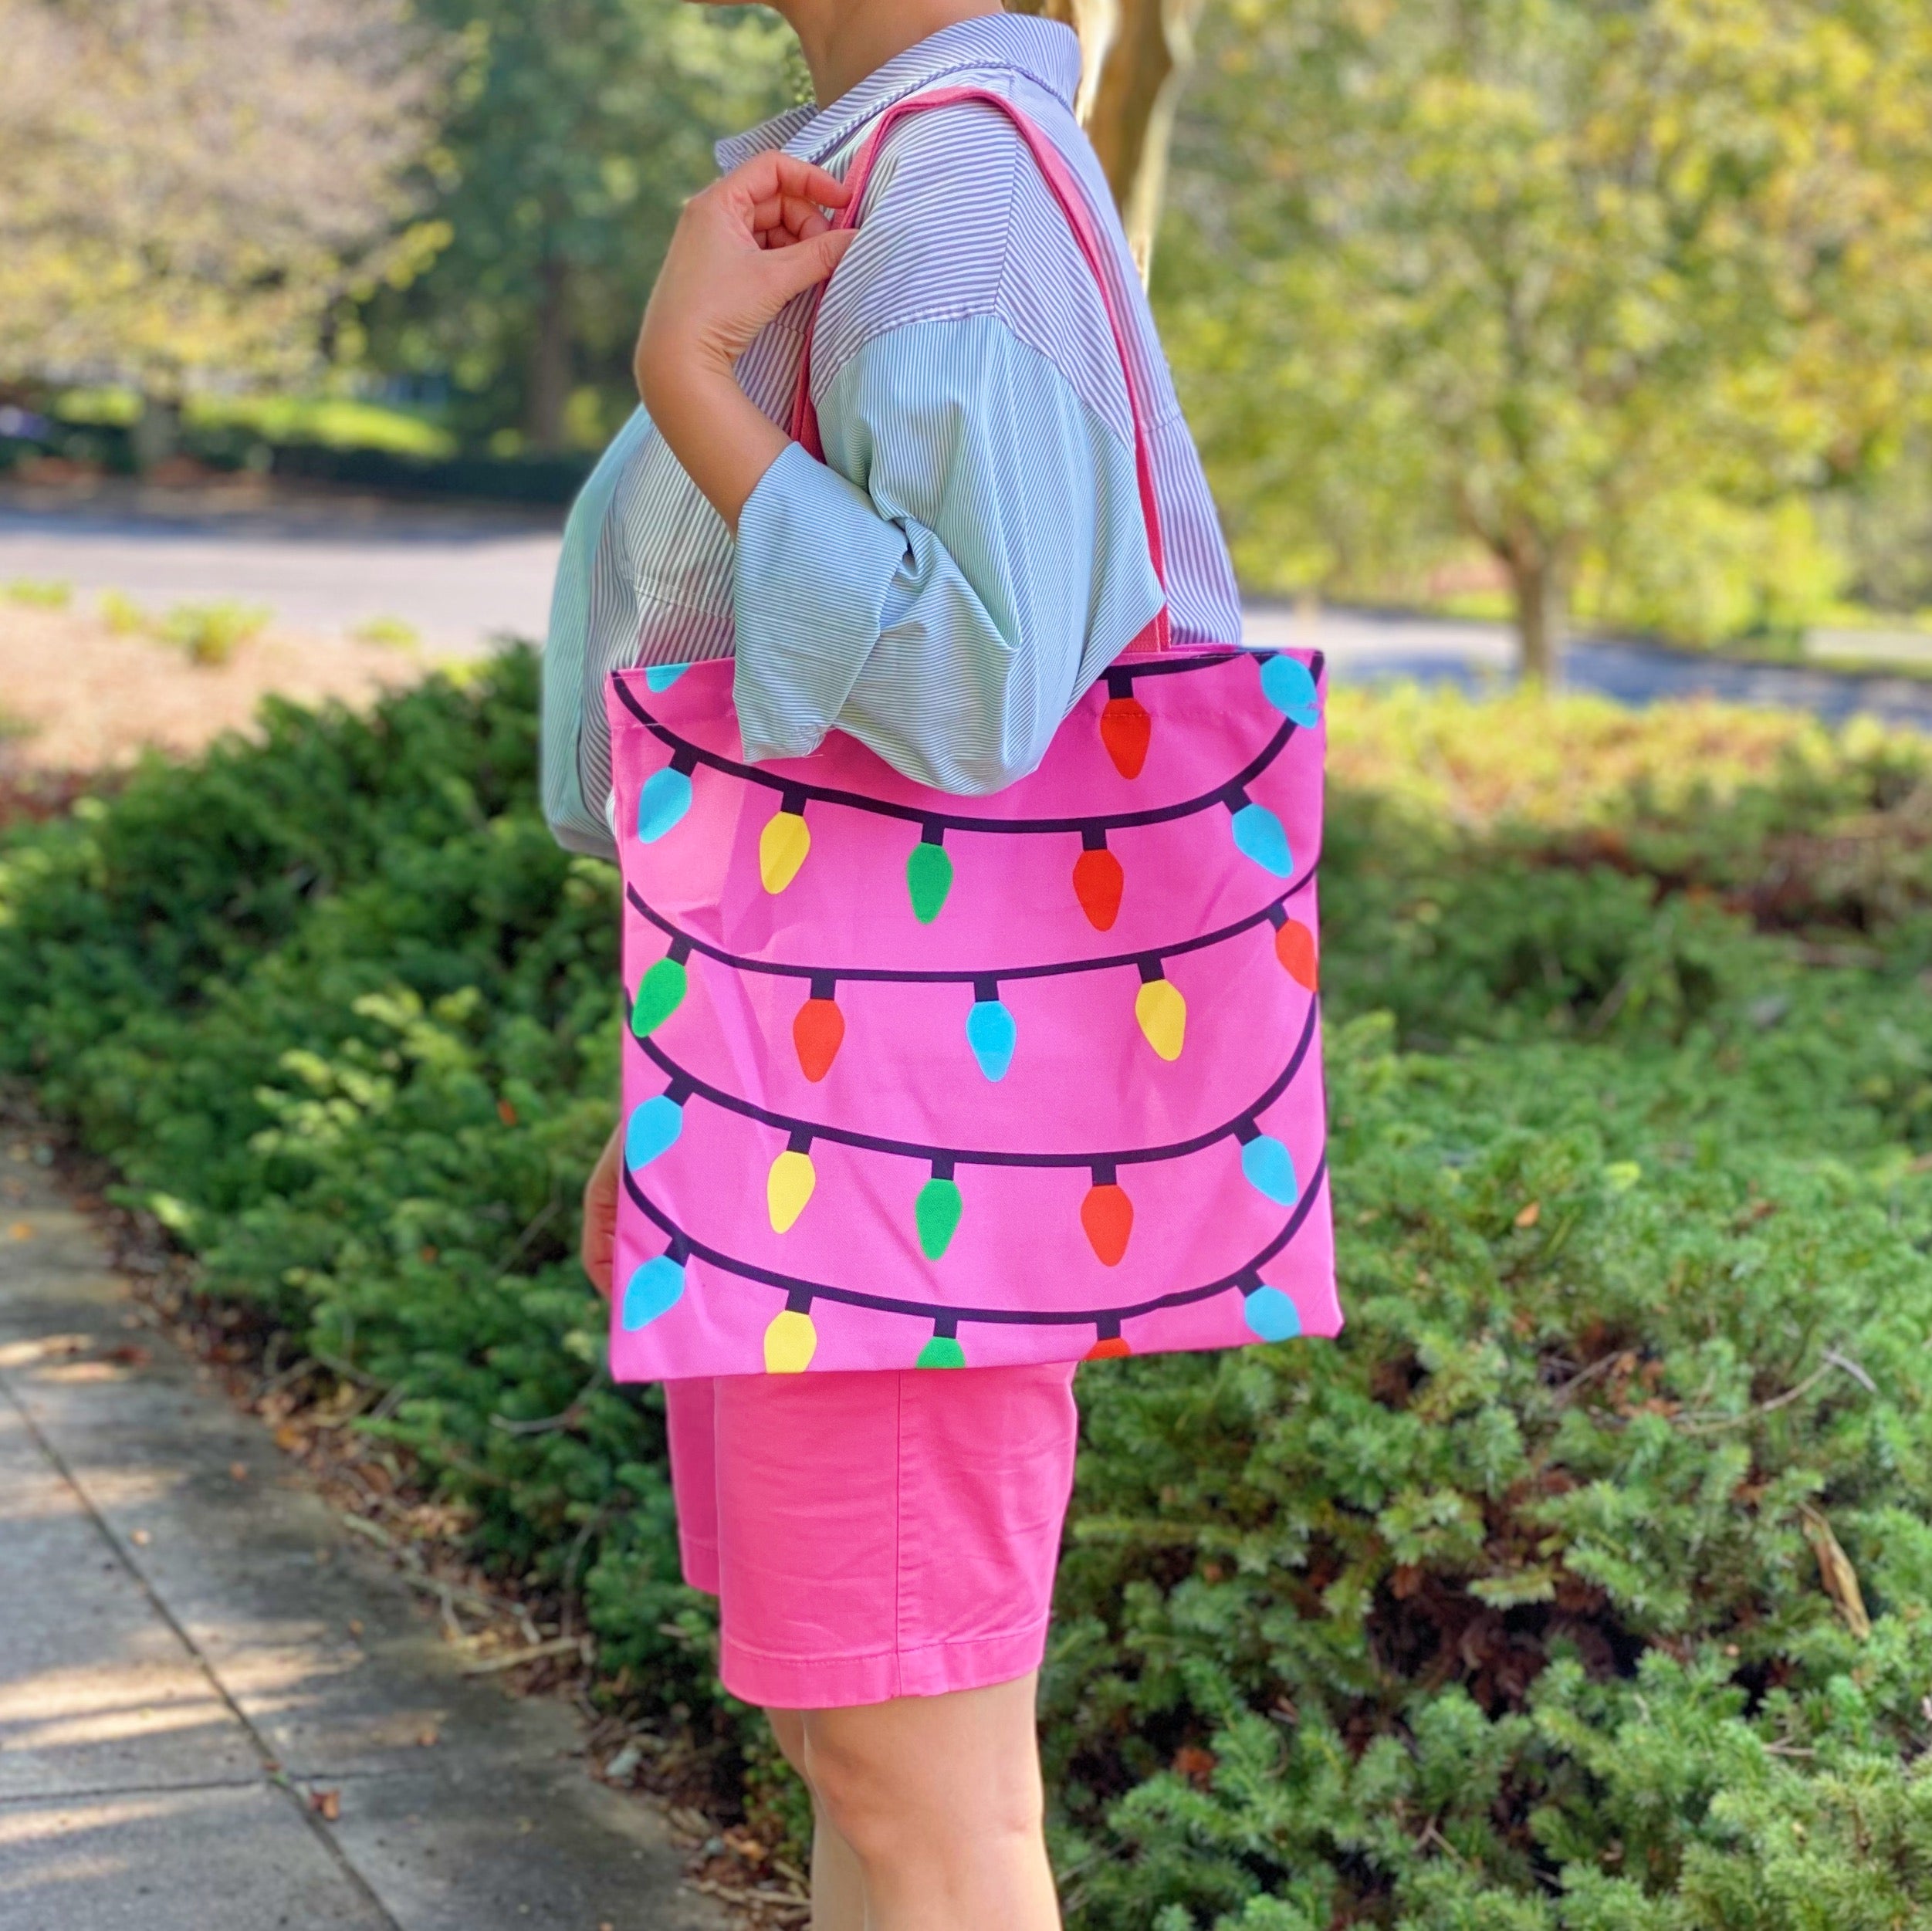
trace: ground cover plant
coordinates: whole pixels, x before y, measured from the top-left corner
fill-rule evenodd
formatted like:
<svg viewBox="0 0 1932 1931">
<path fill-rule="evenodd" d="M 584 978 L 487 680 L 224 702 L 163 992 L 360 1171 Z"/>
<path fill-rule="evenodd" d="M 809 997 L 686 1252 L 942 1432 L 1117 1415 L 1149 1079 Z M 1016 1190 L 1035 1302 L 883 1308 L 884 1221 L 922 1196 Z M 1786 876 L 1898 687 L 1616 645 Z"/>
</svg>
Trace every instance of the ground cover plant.
<svg viewBox="0 0 1932 1931">
<path fill-rule="evenodd" d="M 1060 1870 L 1081 1931 L 1317 1931 L 1351 1923 L 1467 1931 L 1872 1931 L 1932 1923 L 1932 745 L 1738 712 L 1341 694 L 1323 908 L 1336 1207 L 1349 1329 L 1339 1344 L 1097 1365 L 1082 1371 L 1086 1438 L 1044 1701 Z M 379 1422 L 468 1514 L 476 1546 L 502 1568 L 580 1588 L 613 1682 L 713 1738 L 720 1790 L 773 1828 L 797 1812 L 754 1727 L 710 1687 L 709 1610 L 678 1584 L 656 1398 L 602 1378 L 600 1315 L 572 1260 L 576 1190 L 610 1122 L 617 1042 L 612 874 L 556 851 L 534 811 L 534 665 L 514 653 L 462 685 L 434 681 L 362 717 L 272 708 L 263 741 L 137 773 L 113 797 L 0 837 L 0 1063 L 29 1077 L 199 1256 L 210 1286 L 267 1310 L 312 1353 L 393 1390 Z"/>
</svg>

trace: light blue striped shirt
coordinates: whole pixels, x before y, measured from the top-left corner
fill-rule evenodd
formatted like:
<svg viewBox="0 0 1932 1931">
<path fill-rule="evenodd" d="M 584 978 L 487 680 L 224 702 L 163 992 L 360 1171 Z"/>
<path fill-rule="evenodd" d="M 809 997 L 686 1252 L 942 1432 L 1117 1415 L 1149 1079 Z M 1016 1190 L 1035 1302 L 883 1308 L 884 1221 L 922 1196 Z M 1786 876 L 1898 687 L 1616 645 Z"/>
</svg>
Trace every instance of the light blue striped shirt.
<svg viewBox="0 0 1932 1931">
<path fill-rule="evenodd" d="M 611 445 L 572 512 L 555 593 L 544 667 L 544 804 L 557 837 L 573 848 L 610 856 L 610 765 L 601 688 L 612 668 L 735 655 L 734 693 L 749 758 L 803 756 L 835 726 L 862 740 L 909 777 L 956 793 L 993 792 L 1034 768 L 1066 712 L 1159 606 L 1135 476 L 1128 393 L 1102 303 L 1065 219 L 1015 130 L 991 108 L 963 104 L 915 116 L 893 131 L 868 186 L 860 235 L 827 288 L 815 336 L 812 375 L 825 462 L 793 445 L 771 467 L 744 509 L 736 543 L 640 411 Z M 722 168 L 778 146 L 842 174 L 875 117 L 895 100 L 938 85 L 982 85 L 1012 96 L 1068 159 L 1112 248 L 1111 277 L 1148 414 L 1176 638 L 1238 641 L 1239 600 L 1218 524 L 1100 168 L 1071 114 L 1078 43 L 1057 23 L 1003 14 L 959 22 L 894 59 L 831 108 L 796 110 L 719 147 Z M 787 417 L 807 308 L 801 298 L 766 327 L 739 365 L 741 384 L 774 421 Z"/>
</svg>

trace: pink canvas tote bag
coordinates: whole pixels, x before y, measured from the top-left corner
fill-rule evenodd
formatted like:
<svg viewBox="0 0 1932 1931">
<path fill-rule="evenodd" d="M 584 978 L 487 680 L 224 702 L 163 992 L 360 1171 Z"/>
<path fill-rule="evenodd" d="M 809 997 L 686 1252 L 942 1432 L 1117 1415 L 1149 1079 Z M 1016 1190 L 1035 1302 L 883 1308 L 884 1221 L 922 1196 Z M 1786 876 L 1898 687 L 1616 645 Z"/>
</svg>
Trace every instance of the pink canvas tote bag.
<svg viewBox="0 0 1932 1931">
<path fill-rule="evenodd" d="M 607 691 L 624 891 L 625 1135 L 610 1354 L 617 1379 L 1028 1363 L 1210 1347 L 1337 1332 L 1318 1006 L 1315 871 L 1321 833 L 1324 675 L 1319 654 L 1169 644 L 1165 610 L 1068 714 L 1037 771 L 990 798 L 965 798 L 919 786 L 837 730 L 807 759 L 745 763 L 726 660 L 618 671 Z M 880 143 L 899 115 L 959 100 L 980 100 L 1013 119 L 1060 202 L 1098 282 L 1128 374 L 1141 499 L 1156 575 L 1164 566 L 1145 421 L 1105 242 L 1065 161 L 1003 96 L 951 88 L 912 98 L 882 115 L 850 173 L 851 221 Z M 807 335 L 792 433 L 817 455 Z"/>
</svg>

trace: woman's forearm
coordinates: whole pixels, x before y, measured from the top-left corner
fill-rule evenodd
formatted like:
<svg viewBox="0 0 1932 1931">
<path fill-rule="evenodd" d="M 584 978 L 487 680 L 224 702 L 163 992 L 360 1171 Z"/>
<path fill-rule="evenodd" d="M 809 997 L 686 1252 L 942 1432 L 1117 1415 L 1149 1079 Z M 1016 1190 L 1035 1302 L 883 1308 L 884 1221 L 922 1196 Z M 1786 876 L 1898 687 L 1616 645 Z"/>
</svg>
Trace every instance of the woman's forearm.
<svg viewBox="0 0 1932 1931">
<path fill-rule="evenodd" d="M 782 153 L 765 153 L 743 164 L 686 203 L 647 307 L 634 359 L 639 392 L 651 420 L 688 475 L 734 533 L 746 501 L 790 439 L 746 397 L 736 379 L 735 364 L 766 323 L 793 298 L 827 276 L 854 238 L 854 230 L 831 230 L 824 210 L 846 205 L 849 191 L 825 171 Z"/>
<path fill-rule="evenodd" d="M 744 393 L 732 372 L 695 359 L 647 371 L 642 397 L 652 421 L 690 479 L 735 534 L 744 505 L 766 472 L 791 441 Z"/>
</svg>

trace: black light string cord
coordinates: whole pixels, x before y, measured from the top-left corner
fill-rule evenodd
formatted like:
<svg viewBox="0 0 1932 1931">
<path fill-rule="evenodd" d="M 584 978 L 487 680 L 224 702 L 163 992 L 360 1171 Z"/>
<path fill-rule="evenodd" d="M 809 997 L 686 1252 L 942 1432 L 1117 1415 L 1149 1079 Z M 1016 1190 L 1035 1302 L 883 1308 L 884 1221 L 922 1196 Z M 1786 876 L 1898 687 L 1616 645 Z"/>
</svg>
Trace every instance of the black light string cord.
<svg viewBox="0 0 1932 1931">
<path fill-rule="evenodd" d="M 668 1237 L 670 1256 L 681 1264 L 690 1258 L 785 1294 L 788 1307 L 801 1312 L 816 1300 L 936 1323 L 946 1331 L 960 1324 L 1094 1326 L 1103 1334 L 1117 1333 L 1122 1322 L 1196 1303 L 1256 1283 L 1259 1271 L 1287 1248 L 1312 1211 L 1326 1176 L 1325 1153 L 1318 1159 L 1290 1218 L 1279 1233 L 1242 1266 L 1208 1283 L 1130 1304 L 1061 1310 L 950 1306 L 829 1286 L 739 1260 L 693 1239 L 645 1195 L 627 1165 L 621 1173 L 630 1200 Z"/>
<path fill-rule="evenodd" d="M 682 1067 L 650 1038 L 634 1042 L 670 1082 L 670 1090 L 682 1096 L 695 1095 L 719 1108 L 810 1143 L 821 1140 L 865 1151 L 947 1165 L 1057 1168 L 1105 1168 L 1166 1162 L 1191 1155 L 1235 1136 L 1284 1095 L 1301 1070 L 1314 1040 L 1319 1002 L 1311 996 L 1300 1037 L 1284 1068 L 1253 1103 L 1224 1124 L 1186 1140 L 1150 1148 L 1068 1154 L 1033 1154 L 995 1150 L 959 1149 L 902 1141 L 807 1121 L 777 1112 L 710 1085 Z"/>
<path fill-rule="evenodd" d="M 997 820 L 894 803 L 853 791 L 781 777 L 703 748 L 672 731 L 645 710 L 625 684 L 615 684 L 620 700 L 640 724 L 673 751 L 672 768 L 685 773 L 699 764 L 780 794 L 786 809 L 795 810 L 804 802 L 831 804 L 914 824 L 934 834 L 952 831 L 1011 835 L 1102 833 L 1176 821 L 1221 805 L 1233 807 L 1237 795 L 1271 766 L 1301 728 L 1287 719 L 1261 750 L 1233 776 L 1197 796 L 1170 805 L 1120 813 Z"/>
<path fill-rule="evenodd" d="M 680 928 L 645 901 L 633 885 L 625 886 L 625 896 L 632 909 L 672 940 L 674 950 L 692 951 L 736 971 L 822 982 L 955 984 L 1016 981 L 1138 966 L 1144 961 L 1167 960 L 1218 945 L 1263 924 L 1279 922 L 1275 915 L 1313 881 L 1318 867 L 1318 857 L 1291 886 L 1255 912 L 1209 933 L 1171 944 L 1092 959 L 998 969 L 945 970 L 858 967 L 826 968 L 793 965 L 736 955 Z"/>
</svg>

